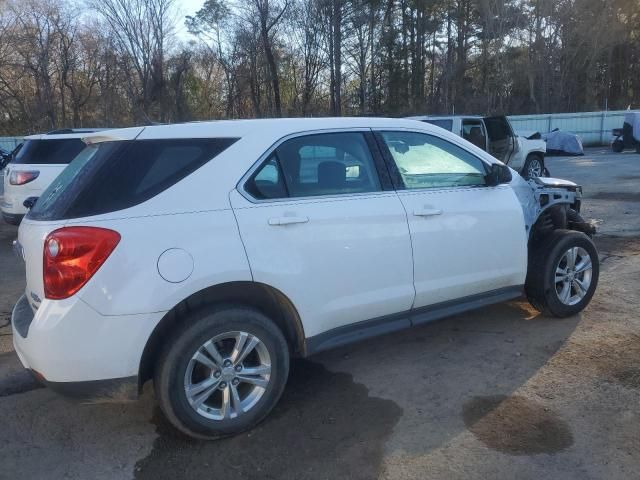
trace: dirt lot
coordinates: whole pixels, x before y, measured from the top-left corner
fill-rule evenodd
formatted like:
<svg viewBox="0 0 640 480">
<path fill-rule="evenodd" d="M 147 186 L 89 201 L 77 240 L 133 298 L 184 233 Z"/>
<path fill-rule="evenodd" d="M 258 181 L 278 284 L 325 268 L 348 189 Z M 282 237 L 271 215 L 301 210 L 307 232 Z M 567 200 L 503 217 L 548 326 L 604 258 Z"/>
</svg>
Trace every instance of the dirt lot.
<svg viewBox="0 0 640 480">
<path fill-rule="evenodd" d="M 640 175 L 640 156 L 633 153 L 615 155 L 603 149 L 589 151 L 585 157 L 547 159 L 552 175 L 581 183 L 585 189 L 584 215 L 598 220 L 600 232 L 596 240 L 603 260 L 600 284 L 591 306 L 580 316 L 562 320 L 543 318 L 524 301 L 506 303 L 293 363 L 291 380 L 276 411 L 255 430 L 232 439 L 210 443 L 191 441 L 175 434 L 158 413 L 149 388 L 139 402 L 127 405 L 76 405 L 38 386 L 21 368 L 13 352 L 8 328 L 0 329 L 0 478 L 100 478 L 158 478 L 413 479 L 503 478 L 508 479 L 640 479 Z M 0 223 L 0 326 L 23 288 L 23 266 L 12 256 L 10 244 L 17 230 Z"/>
</svg>

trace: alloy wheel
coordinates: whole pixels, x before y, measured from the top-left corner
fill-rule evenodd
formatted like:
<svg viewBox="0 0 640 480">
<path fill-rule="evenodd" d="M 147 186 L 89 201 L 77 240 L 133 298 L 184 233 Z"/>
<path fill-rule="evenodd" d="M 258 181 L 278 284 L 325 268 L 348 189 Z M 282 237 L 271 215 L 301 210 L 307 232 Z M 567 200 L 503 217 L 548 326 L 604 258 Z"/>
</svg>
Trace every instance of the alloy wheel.
<svg viewBox="0 0 640 480">
<path fill-rule="evenodd" d="M 194 353 L 187 366 L 184 378 L 184 389 L 188 404 L 200 415 L 211 420 L 226 420 L 235 418 L 250 411 L 264 395 L 271 376 L 271 358 L 265 344 L 256 336 L 243 331 L 233 331 L 218 335 L 202 344 Z"/>
<path fill-rule="evenodd" d="M 578 247 L 572 247 L 564 253 L 556 266 L 555 273 L 555 290 L 558 298 L 564 305 L 574 305 L 578 303 L 586 296 L 591 284 L 593 267 L 591 258 L 585 249 Z"/>
<path fill-rule="evenodd" d="M 542 176 L 543 170 L 542 164 L 541 164 L 540 160 L 536 158 L 532 158 L 529 162 L 527 169 L 527 174 L 528 178 L 534 178 Z"/>
</svg>

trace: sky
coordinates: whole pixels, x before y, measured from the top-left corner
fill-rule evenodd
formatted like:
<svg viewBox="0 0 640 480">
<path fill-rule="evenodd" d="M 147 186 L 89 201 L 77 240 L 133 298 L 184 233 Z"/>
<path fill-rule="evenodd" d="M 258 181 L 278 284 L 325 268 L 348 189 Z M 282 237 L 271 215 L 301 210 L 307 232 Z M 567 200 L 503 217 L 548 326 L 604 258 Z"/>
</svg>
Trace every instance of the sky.
<svg viewBox="0 0 640 480">
<path fill-rule="evenodd" d="M 189 34 L 184 24 L 184 17 L 188 15 L 194 15 L 202 6 L 205 0 L 176 0 L 176 5 L 179 15 L 179 19 L 176 28 L 176 33 L 181 40 L 186 41 L 193 39 L 193 36 Z"/>
</svg>

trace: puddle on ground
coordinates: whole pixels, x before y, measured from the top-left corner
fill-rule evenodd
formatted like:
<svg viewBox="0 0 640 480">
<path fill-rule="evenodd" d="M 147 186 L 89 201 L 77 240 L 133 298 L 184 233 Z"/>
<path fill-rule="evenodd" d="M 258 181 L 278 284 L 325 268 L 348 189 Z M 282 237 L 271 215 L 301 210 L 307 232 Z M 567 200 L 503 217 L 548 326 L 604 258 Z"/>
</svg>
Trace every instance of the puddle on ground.
<svg viewBox="0 0 640 480">
<path fill-rule="evenodd" d="M 608 192 L 604 191 L 602 192 L 598 192 L 594 194 L 589 196 L 588 199 L 607 200 L 629 202 L 640 202 L 640 192 Z"/>
<path fill-rule="evenodd" d="M 175 431 L 158 411 L 153 415 L 159 436 L 155 441 L 151 454 L 136 464 L 135 479 L 181 478 L 233 479 L 319 479 L 336 478 L 369 479 L 378 477 L 385 443 L 402 414 L 402 409 L 392 401 L 369 396 L 365 386 L 353 382 L 352 377 L 344 373 L 333 373 L 316 363 L 300 359 L 292 361 L 289 381 L 282 398 L 272 413 L 255 429 L 232 438 L 208 442 L 192 440 Z"/>
<path fill-rule="evenodd" d="M 601 382 L 620 385 L 626 388 L 635 389 L 640 388 L 640 335 L 630 332 L 622 334 L 612 334 L 608 337 L 600 336 L 581 343 L 572 345 L 554 360 L 554 366 L 568 367 L 576 371 L 580 371 L 583 376 L 589 375 Z"/>
<path fill-rule="evenodd" d="M 565 450 L 573 444 L 573 436 L 568 426 L 559 416 L 549 409 L 533 401 L 521 396 L 511 396 L 498 395 L 494 396 L 478 396 L 463 404 L 463 419 L 468 429 L 487 447 L 507 454 L 518 455 L 551 454 Z"/>
<path fill-rule="evenodd" d="M 612 376 L 617 382 L 626 387 L 636 389 L 640 388 L 640 368 L 631 368 L 627 369 L 623 369 L 616 372 L 613 372 Z"/>
<path fill-rule="evenodd" d="M 640 254 L 640 236 L 620 236 L 600 235 L 596 235 L 594 240 L 599 252 L 606 253 L 622 257 L 632 256 Z"/>
<path fill-rule="evenodd" d="M 43 387 L 43 385 L 36 380 L 31 373 L 23 368 L 14 352 L 8 352 L 4 353 L 0 353 L 0 397 L 4 397 L 20 393 L 23 393 Z"/>
<path fill-rule="evenodd" d="M 621 175 L 619 176 L 615 177 L 622 180 L 640 180 L 640 175 Z"/>
</svg>

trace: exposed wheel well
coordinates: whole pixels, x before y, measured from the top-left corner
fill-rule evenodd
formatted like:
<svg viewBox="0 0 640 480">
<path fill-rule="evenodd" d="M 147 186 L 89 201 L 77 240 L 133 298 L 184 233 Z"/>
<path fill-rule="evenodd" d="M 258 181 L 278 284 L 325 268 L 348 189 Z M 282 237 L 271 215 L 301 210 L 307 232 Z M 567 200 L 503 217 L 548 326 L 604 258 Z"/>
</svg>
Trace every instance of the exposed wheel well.
<svg viewBox="0 0 640 480">
<path fill-rule="evenodd" d="M 542 212 L 532 227 L 529 238 L 529 246 L 539 244 L 543 241 L 553 232 L 560 229 L 564 230 L 568 229 L 582 232 L 591 237 L 595 232 L 595 227 L 590 223 L 585 221 L 579 213 L 580 207 L 579 201 L 572 205 L 566 204 L 557 204 L 550 207 Z"/>
<path fill-rule="evenodd" d="M 232 304 L 250 306 L 260 311 L 272 319 L 281 330 L 286 339 L 292 354 L 305 356 L 305 339 L 303 327 L 297 311 L 291 302 L 282 292 L 265 284 L 248 281 L 240 281 L 221 284 L 209 287 L 193 294 L 176 305 L 164 316 L 155 328 L 148 340 L 142 355 L 139 371 L 139 387 L 152 378 L 156 360 L 164 343 L 171 338 L 171 333 L 182 324 L 190 312 L 197 310 L 205 305 L 218 304 Z"/>
</svg>

